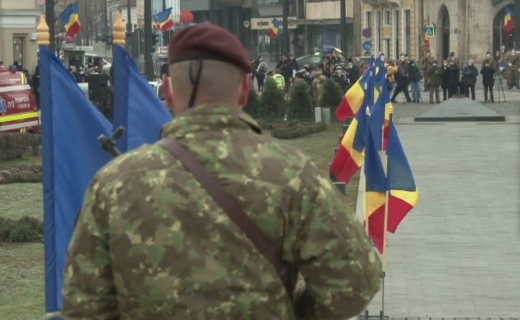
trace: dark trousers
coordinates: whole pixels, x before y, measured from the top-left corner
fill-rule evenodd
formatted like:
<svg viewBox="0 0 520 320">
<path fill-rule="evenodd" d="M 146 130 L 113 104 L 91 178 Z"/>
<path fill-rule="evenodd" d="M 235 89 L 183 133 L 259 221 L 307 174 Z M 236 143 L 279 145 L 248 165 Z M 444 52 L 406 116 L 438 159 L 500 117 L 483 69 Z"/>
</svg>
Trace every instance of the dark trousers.
<svg viewBox="0 0 520 320">
<path fill-rule="evenodd" d="M 407 83 L 406 85 L 397 85 L 394 91 L 391 101 L 395 103 L 395 99 L 400 92 L 403 92 L 405 96 L 407 102 L 411 102 L 412 100 L 410 97 L 408 87 Z"/>
<path fill-rule="evenodd" d="M 448 92 L 449 91 L 448 86 L 442 86 L 443 100 L 444 101 L 446 101 L 447 100 Z"/>
<path fill-rule="evenodd" d="M 487 102 L 489 101 L 494 102 L 493 85 L 486 85 L 485 83 L 484 88 L 484 93 L 485 101 Z M 490 99 L 488 101 L 488 94 L 489 92 L 489 97 Z"/>
<path fill-rule="evenodd" d="M 262 90 L 264 85 L 265 77 L 265 75 L 263 74 L 256 74 L 256 78 L 258 87 L 258 90 Z"/>
<path fill-rule="evenodd" d="M 458 93 L 458 81 L 451 81 L 448 90 L 448 98 L 450 98 L 454 95 Z"/>
<path fill-rule="evenodd" d="M 439 87 L 438 86 L 434 86 L 430 85 L 429 90 L 429 97 L 430 103 L 434 103 L 434 92 L 435 94 L 435 101 L 436 103 L 440 103 L 439 91 Z"/>
<path fill-rule="evenodd" d="M 475 84 L 469 85 L 471 84 L 466 84 L 464 85 L 465 91 L 465 96 L 468 97 L 471 90 L 471 99 L 474 100 L 475 100 Z"/>
</svg>

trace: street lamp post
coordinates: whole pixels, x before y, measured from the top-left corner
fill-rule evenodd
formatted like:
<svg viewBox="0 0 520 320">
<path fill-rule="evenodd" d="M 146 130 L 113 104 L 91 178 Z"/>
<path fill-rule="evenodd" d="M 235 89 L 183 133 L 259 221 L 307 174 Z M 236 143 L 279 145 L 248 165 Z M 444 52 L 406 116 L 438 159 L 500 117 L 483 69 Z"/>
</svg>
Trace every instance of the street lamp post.
<svg viewBox="0 0 520 320">
<path fill-rule="evenodd" d="M 45 12 L 46 22 L 49 27 L 49 32 L 50 40 L 49 49 L 53 52 L 55 52 L 56 43 L 55 36 L 55 21 L 54 12 L 55 0 L 46 0 L 45 4 L 46 8 Z"/>
<path fill-rule="evenodd" d="M 284 44 L 284 48 L 285 54 L 290 54 L 290 36 L 288 26 L 289 5 L 289 0 L 281 0 L 284 2 L 282 3 L 283 7 L 282 9 L 283 15 L 283 20 L 282 24 L 283 26 Z"/>
<path fill-rule="evenodd" d="M 515 28 L 514 31 L 514 45 L 517 51 L 520 50 L 520 0 L 515 0 L 514 5 L 514 11 L 513 24 Z"/>
<path fill-rule="evenodd" d="M 344 55 L 346 55 L 347 50 L 346 31 L 347 26 L 346 23 L 346 0 L 340 0 L 340 26 L 341 46 L 341 51 L 342 49 Z"/>
<path fill-rule="evenodd" d="M 127 25 L 126 30 L 127 28 L 127 33 L 130 34 L 132 32 L 133 28 L 132 29 L 131 14 L 131 4 L 130 0 L 127 0 Z"/>
</svg>

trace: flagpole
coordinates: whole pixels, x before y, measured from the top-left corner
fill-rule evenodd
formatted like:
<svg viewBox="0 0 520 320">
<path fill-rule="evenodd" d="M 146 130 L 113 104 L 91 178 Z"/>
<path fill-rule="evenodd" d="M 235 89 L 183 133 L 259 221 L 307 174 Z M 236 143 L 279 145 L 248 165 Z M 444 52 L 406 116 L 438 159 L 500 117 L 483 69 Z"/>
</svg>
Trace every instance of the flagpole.
<svg viewBox="0 0 520 320">
<path fill-rule="evenodd" d="M 388 226 L 389 206 L 389 198 L 390 194 L 388 184 L 388 180 L 386 186 L 387 184 L 385 195 L 384 219 L 383 242 L 382 265 L 382 290 L 381 313 L 380 315 L 382 320 L 384 319 L 385 297 L 385 281 L 387 261 L 387 230 Z M 388 160 L 387 151 L 382 151 L 382 160 L 385 170 L 388 178 Z M 393 119 L 393 106 L 389 104 L 389 129 Z M 382 137 L 382 147 L 384 144 L 384 128 L 383 126 Z"/>
<path fill-rule="evenodd" d="M 364 183 L 365 183 L 363 192 L 364 198 L 364 208 L 363 212 L 365 225 L 365 229 L 368 237 L 370 238 L 369 229 L 369 221 L 368 217 L 369 209 L 369 202 L 368 197 L 366 193 L 366 187 L 367 183 L 366 178 L 366 174 L 365 176 Z M 368 105 L 366 108 L 366 116 L 367 118 L 366 123 L 368 122 L 368 118 L 370 115 L 370 110 Z M 368 131 L 364 134 L 366 135 L 366 139 L 368 139 Z M 365 126 L 368 128 L 368 125 Z"/>
<path fill-rule="evenodd" d="M 50 29 L 46 21 L 46 19 L 45 15 L 40 15 L 40 20 L 38 24 L 36 29 L 37 31 L 37 43 L 39 47 L 48 47 L 52 50 L 54 50 L 54 46 L 51 45 L 50 30 Z M 49 317 L 58 314 L 57 312 L 49 312 L 51 313 L 46 313 L 46 317 Z"/>
</svg>

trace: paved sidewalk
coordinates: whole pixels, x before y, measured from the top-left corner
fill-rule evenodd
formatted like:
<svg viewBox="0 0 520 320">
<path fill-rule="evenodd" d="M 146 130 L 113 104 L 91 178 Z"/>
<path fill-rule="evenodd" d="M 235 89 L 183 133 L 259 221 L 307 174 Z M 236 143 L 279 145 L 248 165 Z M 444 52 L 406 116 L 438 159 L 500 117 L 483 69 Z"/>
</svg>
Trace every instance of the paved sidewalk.
<svg viewBox="0 0 520 320">
<path fill-rule="evenodd" d="M 444 124 L 422 124 L 401 122 L 397 127 L 402 142 L 413 170 L 421 195 L 418 207 L 405 218 L 395 235 L 389 235 L 388 260 L 385 301 L 385 313 L 392 318 L 419 317 L 447 318 L 459 317 L 478 318 L 518 317 L 520 313 L 520 129 L 517 117 L 510 117 L 505 124 L 450 123 Z M 381 298 L 379 294 L 369 306 L 370 314 L 378 315 L 381 308 Z M 358 214 L 362 220 L 361 198 L 358 198 Z"/>
</svg>

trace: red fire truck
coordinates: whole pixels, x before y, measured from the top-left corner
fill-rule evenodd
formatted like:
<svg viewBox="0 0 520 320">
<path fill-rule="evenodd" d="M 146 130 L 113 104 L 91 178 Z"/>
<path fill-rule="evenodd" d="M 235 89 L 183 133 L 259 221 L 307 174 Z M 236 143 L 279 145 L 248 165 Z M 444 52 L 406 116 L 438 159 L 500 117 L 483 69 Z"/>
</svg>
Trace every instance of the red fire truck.
<svg viewBox="0 0 520 320">
<path fill-rule="evenodd" d="M 0 134 L 7 133 L 23 132 L 32 133 L 40 133 L 40 122 L 39 113 L 32 90 L 24 74 L 18 71 L 10 71 L 0 67 Z"/>
</svg>

